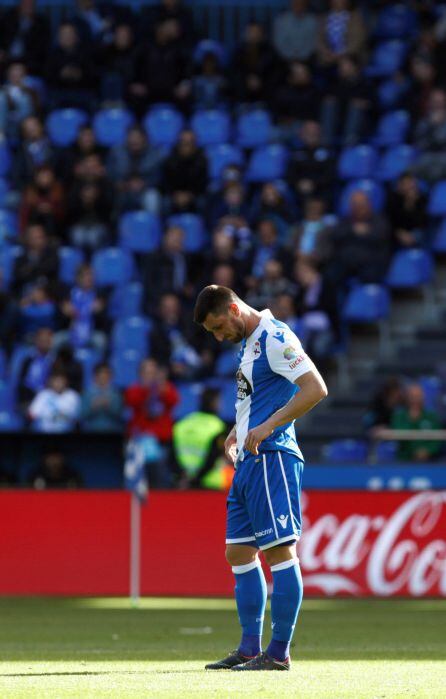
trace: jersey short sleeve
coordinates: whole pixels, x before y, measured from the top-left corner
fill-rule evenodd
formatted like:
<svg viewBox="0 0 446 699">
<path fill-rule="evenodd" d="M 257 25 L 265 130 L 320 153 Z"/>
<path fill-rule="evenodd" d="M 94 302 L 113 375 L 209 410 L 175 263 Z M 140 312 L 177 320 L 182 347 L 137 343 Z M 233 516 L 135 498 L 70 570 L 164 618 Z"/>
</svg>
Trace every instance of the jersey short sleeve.
<svg viewBox="0 0 446 699">
<path fill-rule="evenodd" d="M 314 365 L 312 361 L 305 352 L 300 341 L 294 333 L 289 329 L 285 330 L 287 331 L 268 334 L 266 341 L 266 350 L 268 361 L 272 371 L 284 377 L 293 383 L 302 375 L 313 369 Z"/>
</svg>

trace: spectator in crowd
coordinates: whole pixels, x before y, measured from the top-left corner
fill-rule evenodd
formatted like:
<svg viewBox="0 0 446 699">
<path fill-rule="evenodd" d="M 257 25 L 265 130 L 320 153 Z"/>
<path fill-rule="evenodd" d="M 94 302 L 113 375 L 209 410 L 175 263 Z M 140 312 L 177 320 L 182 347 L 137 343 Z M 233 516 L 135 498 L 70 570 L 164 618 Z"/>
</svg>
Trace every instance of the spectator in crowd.
<svg viewBox="0 0 446 699">
<path fill-rule="evenodd" d="M 210 283 L 220 286 L 225 286 L 234 290 L 237 294 L 241 295 L 240 280 L 236 276 L 234 269 L 231 265 L 225 264 L 219 264 L 213 268 L 212 274 L 210 278 Z"/>
<path fill-rule="evenodd" d="M 30 182 L 39 168 L 45 165 L 51 165 L 54 159 L 54 154 L 53 149 L 44 130 L 42 122 L 35 116 L 29 116 L 22 121 L 21 126 L 21 135 L 16 155 L 13 162 L 12 173 L 12 179 L 14 184 L 19 188 Z"/>
<path fill-rule="evenodd" d="M 175 456 L 182 473 L 180 480 L 180 487 L 200 487 L 225 490 L 229 489 L 234 471 L 232 465 L 228 464 L 224 452 L 224 444 L 227 428 L 225 423 L 218 417 L 219 409 L 219 392 L 214 389 L 205 389 L 201 399 L 201 409 L 190 413 L 174 424 L 173 433 Z"/>
<path fill-rule="evenodd" d="M 251 271 L 252 276 L 259 279 L 265 274 L 265 266 L 268 261 L 272 259 L 282 260 L 284 256 L 279 240 L 278 230 L 275 222 L 269 218 L 260 220 L 256 233 L 256 242 Z"/>
<path fill-rule="evenodd" d="M 22 297 L 20 304 L 20 330 L 23 337 L 27 337 L 31 336 L 40 328 L 50 328 L 54 329 L 56 324 L 56 315 L 57 307 L 48 290 L 47 286 L 40 284 L 36 284 L 27 291 Z"/>
<path fill-rule="evenodd" d="M 16 300 L 8 291 L 4 283 L 4 278 L 0 269 L 0 347 L 9 354 L 16 337 L 19 323 L 19 308 Z"/>
<path fill-rule="evenodd" d="M 172 412 L 179 399 L 176 388 L 168 379 L 168 374 L 166 368 L 153 359 L 145 359 L 141 364 L 139 382 L 129 387 L 125 393 L 125 402 L 131 413 L 128 425 L 128 433 L 130 437 L 139 439 L 149 437 L 156 440 L 161 446 L 163 452 L 150 464 L 149 483 L 156 487 L 170 487 L 172 483 L 172 460 L 171 456 L 173 419 Z"/>
<path fill-rule="evenodd" d="M 264 183 L 257 198 L 253 203 L 251 218 L 254 224 L 257 220 L 267 218 L 275 222 L 278 229 L 281 241 L 285 239 L 288 228 L 292 221 L 296 216 L 296 210 L 292 195 L 288 190 L 286 183 L 282 181 Z"/>
<path fill-rule="evenodd" d="M 286 245 L 290 252 L 300 258 L 309 258 L 319 265 L 325 265 L 332 255 L 332 230 L 333 226 L 327 225 L 324 217 L 325 211 L 325 203 L 323 199 L 315 196 L 306 199 L 304 207 L 304 214 L 301 222 L 292 227 L 287 238 Z"/>
<path fill-rule="evenodd" d="M 83 250 L 88 254 L 110 243 L 110 222 L 111 215 L 108 198 L 103 194 L 103 190 L 94 182 L 83 184 L 73 189 L 69 203 L 68 221 L 70 225 L 69 232 L 69 242 L 74 246 Z"/>
<path fill-rule="evenodd" d="M 291 0 L 290 5 L 290 9 L 278 15 L 274 21 L 273 30 L 273 40 L 275 48 L 278 53 L 284 60 L 289 61 L 295 60 L 306 61 L 312 58 L 315 52 L 317 43 L 318 27 L 317 19 L 308 9 L 308 0 Z"/>
<path fill-rule="evenodd" d="M 28 413 L 33 431 L 49 433 L 69 432 L 75 430 L 80 413 L 80 395 L 69 386 L 67 375 L 53 369 L 49 377 L 47 387 L 37 393 L 29 407 Z"/>
<path fill-rule="evenodd" d="M 350 198 L 348 215 L 344 218 L 334 227 L 332 235 L 333 247 L 333 256 L 329 263 L 327 272 L 336 285 L 341 284 L 352 278 L 358 279 L 364 283 L 379 283 L 385 275 L 389 260 L 389 252 L 390 234 L 388 228 L 387 221 L 379 215 L 374 213 L 370 200 L 366 193 L 359 190 L 353 192 Z"/>
<path fill-rule="evenodd" d="M 339 58 L 336 67 L 336 72 L 333 78 L 329 82 L 325 96 L 322 102 L 321 117 L 322 139 L 325 144 L 331 147 L 340 141 L 345 146 L 350 146 L 361 142 L 367 130 L 368 118 L 373 102 L 374 94 L 373 87 L 361 71 L 358 59 L 351 55 L 346 54 Z"/>
<path fill-rule="evenodd" d="M 23 193 L 20 211 L 20 226 L 23 231 L 29 223 L 40 223 L 53 237 L 57 238 L 64 220 L 65 212 L 65 197 L 62 184 L 56 179 L 54 171 L 49 165 L 43 165 L 35 171 L 33 179 Z"/>
<path fill-rule="evenodd" d="M 318 59 L 322 67 L 329 68 L 336 65 L 340 58 L 346 54 L 351 54 L 363 59 L 365 55 L 366 45 L 366 35 L 365 26 L 359 11 L 351 9 L 349 0 L 330 0 L 329 11 L 321 18 L 318 39 Z"/>
<path fill-rule="evenodd" d="M 441 179 L 446 177 L 446 157 L 445 153 L 446 143 L 446 92 L 442 89 L 436 89 L 431 92 L 428 105 L 428 110 L 426 116 L 417 125 L 415 131 L 415 143 L 417 147 L 421 152 L 416 164 L 415 172 L 418 176 L 431 182 Z"/>
<path fill-rule="evenodd" d="M 47 383 L 52 367 L 54 360 L 54 354 L 52 350 L 53 340 L 53 331 L 49 328 L 40 328 L 35 334 L 32 347 L 22 363 L 18 381 L 18 394 L 19 404 L 22 412 L 26 413 L 29 404 L 38 392 L 44 389 Z"/>
<path fill-rule="evenodd" d="M 329 207 L 332 202 L 333 192 L 336 170 L 336 160 L 333 152 L 322 144 L 321 129 L 318 122 L 309 120 L 305 122 L 298 131 L 300 143 L 294 151 L 290 159 L 288 167 L 287 178 L 301 200 L 305 201 L 306 197 L 313 196 L 322 197 Z"/>
<path fill-rule="evenodd" d="M 426 229 L 428 224 L 427 209 L 427 196 L 422 192 L 418 181 L 412 173 L 404 173 L 398 180 L 395 188 L 388 193 L 387 212 L 391 228 L 394 248 L 409 248 L 421 246 L 426 242 Z"/>
<path fill-rule="evenodd" d="M 280 63 L 276 54 L 265 34 L 264 28 L 258 22 L 250 21 L 246 27 L 242 41 L 234 53 L 231 72 L 231 80 L 235 102 L 246 103 L 268 102 L 273 88 L 279 75 Z"/>
<path fill-rule="evenodd" d="M 37 284 L 41 284 L 54 285 L 57 278 L 59 262 L 58 261 L 57 251 L 50 241 L 44 227 L 39 223 L 31 223 L 25 231 L 23 250 L 16 260 L 14 272 L 14 289 L 19 294 L 25 291 L 27 287 Z"/>
<path fill-rule="evenodd" d="M 283 264 L 278 260 L 273 258 L 265 263 L 263 275 L 261 278 L 255 279 L 254 283 L 246 298 L 246 302 L 250 305 L 260 310 L 269 307 L 274 298 L 282 294 L 295 295 L 297 288 L 284 274 Z"/>
<path fill-rule="evenodd" d="M 76 11 L 73 18 L 73 22 L 82 43 L 86 45 L 104 43 L 110 43 L 114 27 L 116 20 L 131 19 L 131 11 L 124 7 L 115 6 L 115 3 L 97 3 L 96 0 L 77 0 L 77 4 Z"/>
<path fill-rule="evenodd" d="M 33 0 L 20 0 L 13 5 L 3 10 L 0 16 L 0 75 L 9 58 L 20 61 L 26 65 L 29 74 L 41 76 L 50 45 L 50 25 L 48 16 L 44 13 L 35 12 L 37 3 Z"/>
<path fill-rule="evenodd" d="M 197 145 L 195 134 L 190 130 L 185 130 L 180 134 L 178 142 L 165 162 L 164 173 L 164 193 L 171 197 L 171 207 L 174 212 L 195 211 L 199 206 L 199 198 L 205 191 L 208 173 L 206 158 L 202 149 Z"/>
<path fill-rule="evenodd" d="M 327 284 L 314 262 L 303 258 L 296 261 L 294 269 L 294 278 L 298 288 L 298 292 L 296 296 L 296 305 L 301 324 L 301 338 L 310 355 L 317 357 L 320 362 L 329 356 L 335 340 L 334 329 L 338 325 L 336 314 L 336 303 Z"/>
<path fill-rule="evenodd" d="M 183 43 L 179 41 L 180 33 L 180 24 L 174 19 L 166 19 L 155 24 L 154 39 L 141 45 L 135 57 L 134 74 L 129 90 L 130 103 L 134 111 L 140 116 L 144 114 L 149 104 L 161 102 L 176 102 L 179 107 L 186 107 L 190 96 L 189 69 L 189 60 Z"/>
<path fill-rule="evenodd" d="M 247 225 L 247 221 L 250 213 L 246 195 L 246 190 L 241 182 L 230 180 L 224 184 L 221 193 L 214 198 L 209 216 L 210 222 L 212 227 L 223 222 L 236 225 Z"/>
<path fill-rule="evenodd" d="M 173 375 L 186 380 L 197 377 L 202 370 L 205 363 L 208 359 L 206 352 L 207 343 L 203 342 L 198 343 L 194 327 L 190 319 L 182 311 L 181 304 L 178 296 L 172 293 L 166 293 L 161 296 L 157 310 L 153 329 L 150 336 L 150 345 L 152 356 L 160 362 L 170 361 Z"/>
<path fill-rule="evenodd" d="M 147 255 L 143 267 L 143 272 L 145 295 L 148 311 L 153 310 L 160 297 L 165 293 L 173 292 L 190 298 L 194 291 L 193 282 L 198 273 L 198 264 L 193 255 L 184 252 L 184 231 L 178 226 L 170 224 L 164 234 L 160 250 Z"/>
<path fill-rule="evenodd" d="M 8 67 L 6 81 L 3 87 L 0 88 L 0 137 L 5 137 L 14 140 L 19 137 L 20 123 L 33 112 L 34 106 L 34 101 L 32 92 L 26 83 L 26 70 L 24 64 L 19 62 L 14 62 Z"/>
<path fill-rule="evenodd" d="M 123 426 L 123 407 L 121 394 L 117 388 L 113 386 L 113 374 L 108 364 L 102 363 L 95 368 L 94 375 L 94 380 L 92 384 L 84 393 L 82 397 L 82 430 L 90 432 L 120 432 Z"/>
<path fill-rule="evenodd" d="M 294 133 L 301 123 L 308 120 L 318 120 L 321 106 L 321 94 L 310 66 L 302 62 L 294 61 L 289 64 L 285 82 L 280 82 L 274 92 L 272 100 L 273 110 L 277 117 L 279 137 L 286 142 L 293 138 Z"/>
<path fill-rule="evenodd" d="M 60 374 L 64 374 L 67 378 L 69 386 L 79 393 L 82 391 L 83 376 L 82 367 L 79 361 L 75 358 L 73 349 L 69 344 L 59 346 L 55 352 L 54 363 L 53 361 L 52 370 Z"/>
<path fill-rule="evenodd" d="M 224 105 L 227 93 L 227 81 L 224 75 L 220 60 L 214 51 L 209 51 L 204 54 L 201 60 L 192 79 L 192 98 L 195 109 L 215 109 Z"/>
<path fill-rule="evenodd" d="M 81 477 L 78 472 L 69 465 L 63 452 L 54 446 L 46 449 L 38 468 L 32 473 L 29 480 L 31 487 L 37 490 L 44 490 L 53 488 L 60 489 L 75 489 L 83 486 L 83 482 Z"/>
<path fill-rule="evenodd" d="M 301 324 L 296 311 L 295 294 L 281 293 L 273 299 L 270 307 L 274 317 L 279 320 L 286 323 L 297 336 L 300 336 L 301 332 Z"/>
<path fill-rule="evenodd" d="M 211 247 L 205 254 L 205 260 L 203 268 L 202 282 L 203 286 L 210 283 L 216 269 L 222 265 L 229 266 L 233 269 L 236 281 L 237 288 L 243 287 L 251 266 L 251 255 L 246 258 L 239 255 L 238 242 L 231 226 L 218 226 L 213 234 Z"/>
<path fill-rule="evenodd" d="M 144 131 L 138 125 L 129 129 L 125 146 L 117 146 L 110 151 L 107 163 L 107 173 L 116 186 L 120 197 L 120 210 L 145 209 L 159 214 L 161 207 L 161 201 L 158 189 L 161 183 L 162 165 L 165 158 L 164 150 L 150 144 Z"/>
<path fill-rule="evenodd" d="M 56 168 L 59 178 L 71 185 L 79 164 L 91 155 L 96 156 L 96 160 L 102 161 L 105 149 L 98 144 L 96 138 L 95 133 L 92 127 L 88 125 L 85 125 L 80 128 L 75 142 L 71 147 L 60 150 L 56 159 Z"/>
<path fill-rule="evenodd" d="M 426 409 L 424 392 L 422 386 L 416 383 L 412 383 L 405 388 L 405 403 L 404 407 L 398 408 L 393 411 L 391 419 L 391 428 L 401 430 L 433 430 L 440 429 L 441 425 L 439 417 L 435 411 Z M 420 440 L 412 441 L 401 440 L 399 444 L 398 455 L 401 460 L 412 461 L 429 461 L 435 458 L 440 452 L 442 448 L 442 444 L 440 440 L 423 440 L 421 437 Z"/>
<path fill-rule="evenodd" d="M 120 23 L 114 29 L 112 41 L 101 45 L 98 52 L 98 57 L 101 75 L 101 93 L 104 100 L 108 102 L 123 102 L 127 96 L 128 85 L 132 78 L 133 74 L 134 56 L 136 48 L 133 29 L 131 25 L 126 23 Z"/>
<path fill-rule="evenodd" d="M 77 29 L 73 23 L 67 22 L 61 24 L 58 29 L 56 45 L 52 50 L 48 59 L 46 70 L 46 80 L 51 89 L 50 96 L 50 101 L 53 108 L 68 107 L 76 107 L 85 109 L 89 111 L 91 107 L 93 93 L 92 89 L 95 84 L 95 72 L 86 46 L 81 44 Z"/>
<path fill-rule="evenodd" d="M 93 347 L 99 351 L 104 351 L 107 339 L 104 330 L 106 326 L 106 320 L 105 316 L 106 304 L 104 296 L 99 293 L 95 286 L 93 270 L 89 265 L 83 264 L 78 270 L 76 277 L 76 282 L 66 294 L 60 305 L 60 312 L 67 329 L 58 332 L 55 339 L 57 347 L 69 342 L 74 348 L 87 347 Z"/>
<path fill-rule="evenodd" d="M 381 428 L 390 428 L 391 423 L 394 412 L 403 407 L 403 398 L 404 396 L 402 383 L 399 377 L 392 376 L 385 380 L 375 393 L 364 417 L 364 425 L 366 429 L 371 431 L 372 435 Z"/>
<path fill-rule="evenodd" d="M 176 39 L 185 49 L 189 49 L 195 37 L 195 32 L 192 13 L 190 8 L 186 6 L 182 0 L 160 0 L 159 4 L 153 8 L 148 8 L 149 30 L 161 23 L 169 20 L 175 22 L 176 34 Z M 144 23 L 144 10 L 141 17 Z"/>
</svg>

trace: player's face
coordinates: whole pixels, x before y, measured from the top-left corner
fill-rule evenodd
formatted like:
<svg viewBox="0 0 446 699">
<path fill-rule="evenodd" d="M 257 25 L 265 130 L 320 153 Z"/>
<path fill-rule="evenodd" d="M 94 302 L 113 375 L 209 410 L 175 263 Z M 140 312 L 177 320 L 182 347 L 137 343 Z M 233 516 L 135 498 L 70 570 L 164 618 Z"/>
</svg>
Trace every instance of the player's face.
<svg viewBox="0 0 446 699">
<path fill-rule="evenodd" d="M 227 341 L 236 344 L 242 341 L 245 335 L 245 322 L 239 313 L 229 309 L 227 313 L 219 315 L 209 314 L 206 318 L 203 326 L 207 331 L 212 333 L 218 342 Z"/>
</svg>

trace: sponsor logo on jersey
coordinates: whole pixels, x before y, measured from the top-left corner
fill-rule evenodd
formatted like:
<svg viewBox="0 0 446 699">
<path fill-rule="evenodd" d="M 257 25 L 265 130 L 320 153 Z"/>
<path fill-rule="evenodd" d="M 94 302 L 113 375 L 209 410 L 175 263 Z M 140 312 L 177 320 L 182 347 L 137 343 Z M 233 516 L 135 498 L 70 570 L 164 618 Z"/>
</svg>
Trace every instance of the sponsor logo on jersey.
<svg viewBox="0 0 446 699">
<path fill-rule="evenodd" d="M 304 355 L 300 355 L 296 357 L 296 359 L 289 364 L 290 369 L 293 369 L 305 359 Z"/>
<path fill-rule="evenodd" d="M 255 532 L 255 536 L 258 537 L 262 537 L 271 534 L 273 531 L 272 527 L 259 532 Z"/>
<path fill-rule="evenodd" d="M 249 396 L 252 392 L 252 387 L 247 379 L 244 375 L 240 368 L 239 368 L 236 374 L 237 388 L 237 400 L 243 400 Z"/>
<path fill-rule="evenodd" d="M 284 343 L 284 332 L 276 332 L 272 337 L 282 343 Z"/>
<path fill-rule="evenodd" d="M 278 523 L 282 526 L 283 529 L 286 529 L 289 516 L 289 515 L 284 516 L 283 514 L 276 518 Z"/>
<path fill-rule="evenodd" d="M 297 356 L 297 351 L 294 347 L 290 346 L 287 346 L 283 351 L 283 355 L 285 359 L 289 361 L 296 358 Z"/>
</svg>

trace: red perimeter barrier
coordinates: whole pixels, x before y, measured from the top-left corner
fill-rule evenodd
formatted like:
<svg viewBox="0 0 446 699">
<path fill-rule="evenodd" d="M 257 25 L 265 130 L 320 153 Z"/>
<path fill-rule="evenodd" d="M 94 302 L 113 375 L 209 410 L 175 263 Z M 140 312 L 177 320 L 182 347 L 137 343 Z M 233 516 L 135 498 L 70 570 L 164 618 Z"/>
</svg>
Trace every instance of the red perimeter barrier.
<svg viewBox="0 0 446 699">
<path fill-rule="evenodd" d="M 307 594 L 370 596 L 446 596 L 446 491 L 412 493 L 404 492 L 312 491 L 303 495 L 304 533 L 299 549 Z M 129 495 L 124 492 L 54 492 L 0 491 L 0 594 L 128 595 L 129 561 Z M 232 575 L 224 559 L 225 496 L 220 493 L 195 492 L 156 492 L 151 494 L 148 505 L 143 507 L 142 530 L 142 595 L 231 595 L 233 587 Z"/>
</svg>

